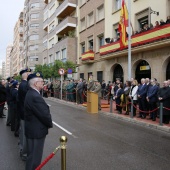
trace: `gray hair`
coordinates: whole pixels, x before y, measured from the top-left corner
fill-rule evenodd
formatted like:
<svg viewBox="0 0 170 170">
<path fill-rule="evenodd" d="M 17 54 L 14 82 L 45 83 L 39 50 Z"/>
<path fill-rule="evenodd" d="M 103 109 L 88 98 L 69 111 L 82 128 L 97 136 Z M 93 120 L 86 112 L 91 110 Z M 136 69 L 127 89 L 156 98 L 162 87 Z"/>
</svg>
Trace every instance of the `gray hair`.
<svg viewBox="0 0 170 170">
<path fill-rule="evenodd" d="M 39 78 L 33 78 L 31 79 L 30 79 L 28 83 L 30 87 L 35 88 L 35 84 L 34 86 L 35 82 L 39 81 Z"/>
</svg>

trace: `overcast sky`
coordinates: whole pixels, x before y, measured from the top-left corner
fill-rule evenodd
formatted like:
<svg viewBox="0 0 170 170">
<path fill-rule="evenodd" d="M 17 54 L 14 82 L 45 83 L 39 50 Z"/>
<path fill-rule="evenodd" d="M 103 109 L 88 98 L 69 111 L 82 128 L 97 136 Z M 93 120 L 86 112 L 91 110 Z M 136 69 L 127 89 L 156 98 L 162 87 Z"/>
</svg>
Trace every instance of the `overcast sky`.
<svg viewBox="0 0 170 170">
<path fill-rule="evenodd" d="M 20 13 L 23 9 L 24 8 L 24 4 L 25 0 L 2 0 L 0 6 L 0 69 L 2 66 L 2 61 L 5 61 L 6 51 L 6 49 L 7 45 L 13 42 L 13 33 L 14 27 L 16 23 Z"/>
</svg>

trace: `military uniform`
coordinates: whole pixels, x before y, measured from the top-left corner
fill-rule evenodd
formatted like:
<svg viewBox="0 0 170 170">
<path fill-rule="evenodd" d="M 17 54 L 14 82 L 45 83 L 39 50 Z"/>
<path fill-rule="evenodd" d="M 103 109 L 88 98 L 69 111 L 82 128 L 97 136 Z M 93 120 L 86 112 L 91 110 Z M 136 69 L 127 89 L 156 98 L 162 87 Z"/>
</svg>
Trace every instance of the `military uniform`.
<svg viewBox="0 0 170 170">
<path fill-rule="evenodd" d="M 97 94 L 98 94 L 98 110 L 101 110 L 101 86 L 99 82 L 98 84 L 94 85 L 92 91 Z M 96 82 L 98 82 L 97 80 Z"/>
</svg>

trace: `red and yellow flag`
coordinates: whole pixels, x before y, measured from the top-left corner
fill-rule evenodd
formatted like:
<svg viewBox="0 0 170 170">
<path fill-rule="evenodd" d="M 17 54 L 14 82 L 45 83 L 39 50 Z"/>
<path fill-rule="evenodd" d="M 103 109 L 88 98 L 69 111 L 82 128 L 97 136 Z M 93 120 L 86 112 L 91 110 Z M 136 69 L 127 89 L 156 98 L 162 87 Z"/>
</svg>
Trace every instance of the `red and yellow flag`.
<svg viewBox="0 0 170 170">
<path fill-rule="evenodd" d="M 120 47 L 125 47 L 126 45 L 126 38 L 127 40 L 126 33 L 126 27 L 128 27 L 128 11 L 125 3 L 124 0 L 122 0 L 122 5 L 120 15 L 119 29 L 120 37 Z"/>
</svg>

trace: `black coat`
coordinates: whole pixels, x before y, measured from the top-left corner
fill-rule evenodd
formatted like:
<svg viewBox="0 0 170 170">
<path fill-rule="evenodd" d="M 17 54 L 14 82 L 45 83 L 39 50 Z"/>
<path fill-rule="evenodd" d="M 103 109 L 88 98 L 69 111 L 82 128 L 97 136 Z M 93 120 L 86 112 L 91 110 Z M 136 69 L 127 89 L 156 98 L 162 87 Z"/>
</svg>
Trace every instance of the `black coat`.
<svg viewBox="0 0 170 170">
<path fill-rule="evenodd" d="M 163 98 L 163 100 L 159 101 L 163 103 L 163 107 L 166 107 L 163 109 L 163 114 L 166 115 L 170 115 L 170 111 L 166 109 L 165 108 L 169 108 L 170 110 L 170 87 L 162 87 L 164 88 L 160 88 L 158 92 L 158 98 L 161 97 Z"/>
<path fill-rule="evenodd" d="M 0 104 L 6 101 L 6 90 L 5 85 L 4 87 L 1 83 L 0 86 Z"/>
<path fill-rule="evenodd" d="M 24 120 L 24 103 L 26 94 L 28 90 L 28 84 L 26 80 L 22 80 L 19 86 L 18 93 L 18 98 L 19 104 L 18 102 L 19 106 L 18 109 L 20 116 L 21 119 Z"/>
<path fill-rule="evenodd" d="M 44 100 L 40 94 L 34 89 L 30 88 L 27 93 L 25 99 L 24 107 L 25 109 L 25 134 L 27 138 L 36 139 L 44 137 L 48 134 L 48 128 L 51 128 L 52 126 L 52 121 L 50 112 L 49 107 Z"/>
</svg>

